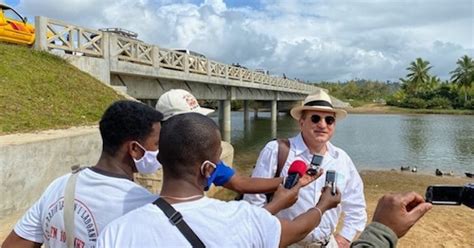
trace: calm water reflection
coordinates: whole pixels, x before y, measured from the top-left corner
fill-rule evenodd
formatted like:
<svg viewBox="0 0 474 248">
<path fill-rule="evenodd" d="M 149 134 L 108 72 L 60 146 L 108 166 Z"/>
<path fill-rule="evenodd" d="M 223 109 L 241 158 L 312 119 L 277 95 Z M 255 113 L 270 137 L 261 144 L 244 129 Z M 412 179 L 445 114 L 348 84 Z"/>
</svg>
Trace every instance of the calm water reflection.
<svg viewBox="0 0 474 248">
<path fill-rule="evenodd" d="M 332 140 L 334 144 L 344 149 L 352 158 L 358 169 L 389 169 L 409 165 L 417 165 L 420 171 L 431 173 L 437 168 L 445 170 L 453 170 L 457 174 L 474 170 L 474 116 L 430 115 L 359 115 L 351 114 L 343 121 L 337 124 L 336 133 Z M 251 112 L 249 122 L 245 126 L 242 112 L 232 112 L 232 143 L 235 149 L 234 161 L 237 166 L 254 164 L 261 148 L 273 137 L 291 137 L 298 132 L 297 123 L 289 116 L 281 114 L 278 118 L 278 125 L 276 130 L 271 128 L 270 114 L 266 112 L 261 112 L 256 120 Z"/>
</svg>

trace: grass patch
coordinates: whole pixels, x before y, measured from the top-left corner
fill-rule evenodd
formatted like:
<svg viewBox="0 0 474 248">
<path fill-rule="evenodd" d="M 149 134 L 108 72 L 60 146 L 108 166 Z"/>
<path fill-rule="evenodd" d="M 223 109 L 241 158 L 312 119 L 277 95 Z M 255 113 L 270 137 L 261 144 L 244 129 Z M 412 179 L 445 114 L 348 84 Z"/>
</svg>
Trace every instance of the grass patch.
<svg viewBox="0 0 474 248">
<path fill-rule="evenodd" d="M 71 65 L 61 58 L 46 52 L 35 51 L 27 47 L 0 43 L 0 134 L 60 128 L 67 128 L 73 126 L 96 124 L 108 105 L 115 101 L 123 98 L 112 89 L 106 86 L 88 74 L 81 71 Z"/>
</svg>

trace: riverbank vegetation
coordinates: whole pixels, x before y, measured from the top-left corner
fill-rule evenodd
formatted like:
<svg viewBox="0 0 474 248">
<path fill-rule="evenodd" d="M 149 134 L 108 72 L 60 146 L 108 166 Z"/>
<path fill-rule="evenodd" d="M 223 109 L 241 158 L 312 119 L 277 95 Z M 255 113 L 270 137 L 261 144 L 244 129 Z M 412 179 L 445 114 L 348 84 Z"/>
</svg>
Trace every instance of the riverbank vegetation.
<svg viewBox="0 0 474 248">
<path fill-rule="evenodd" d="M 113 90 L 86 73 L 77 69 L 59 57 L 48 53 L 35 51 L 27 47 L 0 43 L 0 107 L 1 111 L 0 118 L 0 134 L 41 130 L 93 124 L 97 123 L 106 107 L 114 101 L 123 98 Z"/>
<path fill-rule="evenodd" d="M 441 81 L 437 76 L 430 73 L 432 67 L 429 61 L 418 58 L 414 61 L 406 68 L 408 72 L 405 78 L 400 78 L 400 82 L 383 82 L 357 79 L 341 83 L 332 83 L 328 82 L 316 83 L 317 86 L 328 89 L 332 95 L 342 100 L 349 102 L 353 107 L 366 106 L 371 106 L 375 104 L 385 104 L 395 108 L 387 108 L 386 111 L 424 113 L 472 113 L 474 109 L 474 99 L 472 99 L 474 92 L 472 85 L 474 81 L 474 60 L 470 57 L 466 55 L 458 60 L 450 73 L 451 77 L 450 80 Z"/>
</svg>

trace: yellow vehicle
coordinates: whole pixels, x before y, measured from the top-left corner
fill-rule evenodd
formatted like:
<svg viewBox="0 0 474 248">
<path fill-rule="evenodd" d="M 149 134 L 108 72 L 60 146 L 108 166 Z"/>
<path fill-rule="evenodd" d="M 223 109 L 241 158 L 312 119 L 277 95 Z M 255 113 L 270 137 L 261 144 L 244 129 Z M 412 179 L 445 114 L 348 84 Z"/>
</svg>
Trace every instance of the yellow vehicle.
<svg viewBox="0 0 474 248">
<path fill-rule="evenodd" d="M 27 23 L 27 19 L 22 17 L 21 15 L 12 8 L 4 4 L 0 4 L 0 41 L 20 44 L 33 45 L 35 38 L 35 29 L 33 25 Z"/>
</svg>

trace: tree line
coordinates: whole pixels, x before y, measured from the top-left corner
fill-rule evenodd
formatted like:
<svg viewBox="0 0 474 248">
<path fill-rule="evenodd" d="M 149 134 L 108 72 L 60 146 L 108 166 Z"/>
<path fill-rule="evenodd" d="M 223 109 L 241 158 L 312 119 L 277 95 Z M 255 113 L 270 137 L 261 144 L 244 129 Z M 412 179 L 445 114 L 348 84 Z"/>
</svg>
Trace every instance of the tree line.
<svg viewBox="0 0 474 248">
<path fill-rule="evenodd" d="M 328 89 L 332 95 L 340 99 L 350 102 L 353 106 L 357 106 L 363 103 L 372 102 L 386 103 L 388 105 L 410 108 L 453 109 L 474 109 L 473 90 L 472 85 L 474 81 L 474 60 L 470 57 L 466 55 L 460 58 L 456 63 L 456 67 L 450 73 L 451 77 L 450 80 L 441 81 L 437 76 L 430 73 L 432 67 L 429 61 L 418 58 L 409 65 L 406 69 L 408 72 L 405 78 L 400 78 L 400 82 L 386 82 L 358 79 L 342 82 L 334 83 L 326 82 L 316 83 L 317 86 Z"/>
</svg>

